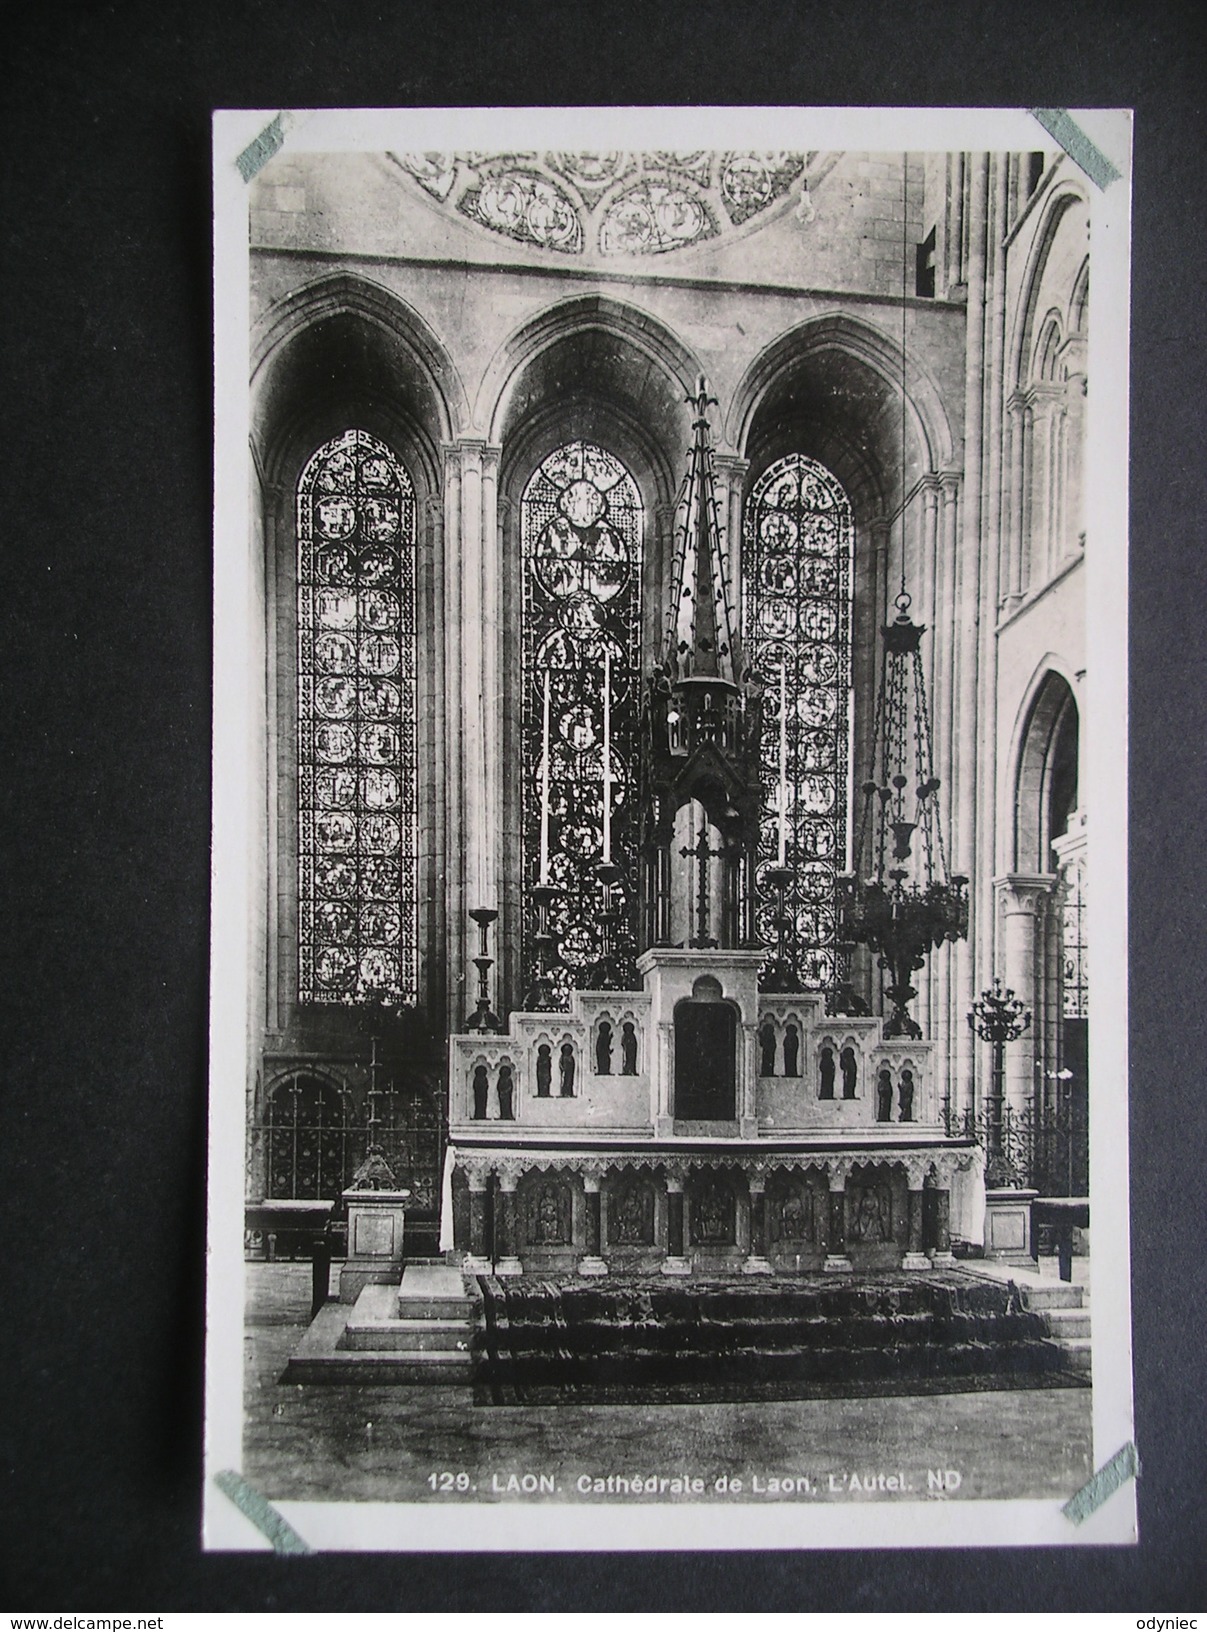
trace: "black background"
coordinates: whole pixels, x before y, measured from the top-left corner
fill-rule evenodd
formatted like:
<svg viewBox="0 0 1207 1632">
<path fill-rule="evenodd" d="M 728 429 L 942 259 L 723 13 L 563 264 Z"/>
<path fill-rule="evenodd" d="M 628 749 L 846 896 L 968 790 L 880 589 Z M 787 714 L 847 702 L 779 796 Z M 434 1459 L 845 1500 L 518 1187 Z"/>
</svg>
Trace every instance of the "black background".
<svg viewBox="0 0 1207 1632">
<path fill-rule="evenodd" d="M 554 1608 L 1116 1608 L 1146 1611 L 1202 1608 L 1207 1587 L 1204 1264 L 1203 854 L 1204 368 L 1204 16 L 1193 4 L 806 3 L 591 0 L 591 4 L 303 3 L 68 5 L 51 1 L 7 10 L 0 139 L 4 391 L 0 469 L 2 827 L 0 1204 L 3 1214 L 1 1605 L 11 1610 Z M 953 104 L 1136 107 L 1132 384 L 1131 1113 L 1137 1442 L 1143 1458 L 1140 1548 L 849 1555 L 423 1557 L 214 1555 L 199 1552 L 209 804 L 211 350 L 209 120 L 211 107 L 372 106 L 482 103 Z"/>
</svg>

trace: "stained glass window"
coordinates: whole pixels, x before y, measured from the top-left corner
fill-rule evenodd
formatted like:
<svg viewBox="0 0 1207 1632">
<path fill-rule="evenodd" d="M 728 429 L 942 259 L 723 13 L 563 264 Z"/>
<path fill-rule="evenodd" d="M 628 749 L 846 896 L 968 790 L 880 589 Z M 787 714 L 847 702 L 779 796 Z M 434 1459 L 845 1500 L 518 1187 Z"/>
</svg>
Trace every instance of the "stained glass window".
<svg viewBox="0 0 1207 1632">
<path fill-rule="evenodd" d="M 775 897 L 764 876 L 779 861 L 781 837 L 781 763 L 786 796 L 782 817 L 784 859 L 793 876 L 784 901 L 792 921 L 793 952 L 802 982 L 809 988 L 830 988 L 836 977 L 835 880 L 846 864 L 851 681 L 850 598 L 853 527 L 849 502 L 839 483 L 823 466 L 800 454 L 777 461 L 757 482 L 745 508 L 743 558 L 745 651 L 764 684 L 763 737 L 764 796 L 758 867 L 758 928 L 764 944 L 775 946 Z"/>
<path fill-rule="evenodd" d="M 586 986 L 605 951 L 599 921 L 603 898 L 597 869 L 604 857 L 604 726 L 611 745 L 609 818 L 611 859 L 622 871 L 616 891 L 621 921 L 614 950 L 624 962 L 635 953 L 631 925 L 636 876 L 635 786 L 638 750 L 643 506 L 634 480 L 617 458 L 590 442 L 574 441 L 549 454 L 529 481 L 522 502 L 523 843 L 525 892 L 525 962 L 534 969 L 538 921 L 529 888 L 545 878 L 556 891 L 548 923 L 554 939 L 552 987 L 559 1005 L 570 988 Z M 610 703 L 605 721 L 605 672 Z"/>
<path fill-rule="evenodd" d="M 1064 1019 L 1085 1020 L 1088 1016 L 1088 966 L 1085 901 L 1086 871 L 1084 858 L 1067 861 L 1062 868 L 1058 896 L 1062 950 L 1062 1008 Z"/>
<path fill-rule="evenodd" d="M 321 448 L 303 471 L 298 490 L 298 646 L 299 998 L 302 1002 L 417 1001 L 415 670 L 415 503 L 410 479 L 386 446 L 362 431 L 350 430 Z"/>
<path fill-rule="evenodd" d="M 351 1156 L 346 1098 L 337 1088 L 319 1078 L 298 1074 L 277 1085 L 268 1100 L 266 1132 L 267 1156 L 267 1196 L 272 1199 L 325 1200 L 337 1198 L 348 1181 Z"/>
</svg>

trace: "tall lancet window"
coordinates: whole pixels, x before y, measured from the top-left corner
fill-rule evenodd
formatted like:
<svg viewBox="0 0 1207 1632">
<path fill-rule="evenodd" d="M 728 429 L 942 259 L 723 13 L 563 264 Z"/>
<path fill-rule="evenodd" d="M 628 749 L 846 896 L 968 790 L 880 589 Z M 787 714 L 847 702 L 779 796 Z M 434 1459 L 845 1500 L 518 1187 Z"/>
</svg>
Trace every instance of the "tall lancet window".
<svg viewBox="0 0 1207 1632">
<path fill-rule="evenodd" d="M 635 789 L 638 750 L 643 531 L 643 505 L 634 479 L 616 457 L 592 443 L 574 440 L 550 454 L 531 477 L 522 499 L 523 615 L 522 619 L 523 749 L 522 810 L 525 968 L 536 969 L 539 922 L 531 887 L 543 882 L 550 886 L 549 931 L 553 938 L 548 972 L 554 1000 L 562 1004 L 570 988 L 587 986 L 609 951 L 623 961 L 633 955 L 632 912 L 637 875 Z M 619 914 L 615 946 L 606 946 L 600 920 L 605 898 L 598 868 L 608 860 L 619 869 L 615 905 Z M 605 734 L 611 743 L 606 775 L 604 761 Z"/>
<path fill-rule="evenodd" d="M 764 682 L 762 762 L 764 791 L 758 866 L 758 929 L 765 945 L 776 946 L 776 898 L 764 875 L 777 865 L 792 870 L 784 904 L 791 921 L 791 949 L 801 981 L 807 988 L 830 988 L 836 980 L 835 882 L 846 863 L 849 799 L 848 788 L 851 709 L 851 585 L 853 530 L 850 504 L 840 484 L 822 465 L 802 455 L 791 455 L 772 465 L 756 483 L 745 509 L 742 565 L 745 656 Z"/>
<path fill-rule="evenodd" d="M 298 717 L 299 999 L 303 1002 L 417 1001 L 415 504 L 411 480 L 386 445 L 362 431 L 350 430 L 319 449 L 304 469 L 298 488 Z"/>
</svg>

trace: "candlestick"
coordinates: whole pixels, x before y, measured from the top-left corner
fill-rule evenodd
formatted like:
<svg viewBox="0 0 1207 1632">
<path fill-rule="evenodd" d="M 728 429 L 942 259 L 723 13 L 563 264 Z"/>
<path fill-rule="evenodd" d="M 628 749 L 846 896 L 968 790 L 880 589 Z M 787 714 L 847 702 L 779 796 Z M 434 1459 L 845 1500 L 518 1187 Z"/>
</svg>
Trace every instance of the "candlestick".
<svg viewBox="0 0 1207 1632">
<path fill-rule="evenodd" d="M 604 656 L 603 705 L 603 865 L 610 865 L 612 860 L 611 847 L 611 794 L 612 788 L 611 763 L 610 690 L 610 650 L 605 646 Z"/>
<path fill-rule="evenodd" d="M 787 791 L 787 699 L 786 663 L 781 661 L 780 688 L 779 785 L 778 867 L 783 869 L 786 863 L 788 796 Z"/>
<path fill-rule="evenodd" d="M 542 755 L 540 796 L 541 801 L 540 824 L 540 884 L 545 887 L 549 882 L 549 826 L 550 804 L 550 673 L 547 668 L 544 675 Z"/>
<path fill-rule="evenodd" d="M 793 926 L 792 915 L 786 901 L 786 891 L 795 878 L 794 871 L 784 866 L 766 869 L 762 876 L 765 884 L 775 892 L 775 910 L 772 920 L 776 933 L 776 948 L 774 957 L 769 961 L 760 977 L 760 988 L 768 992 L 795 993 L 802 989 L 797 970 L 790 933 Z"/>
<path fill-rule="evenodd" d="M 504 1025 L 491 1009 L 489 993 L 488 977 L 495 960 L 488 955 L 488 928 L 499 917 L 498 910 L 491 908 L 471 909 L 469 916 L 478 925 L 480 934 L 480 954 L 471 960 L 478 972 L 479 988 L 476 1010 L 466 1019 L 466 1031 L 500 1032 Z"/>
</svg>

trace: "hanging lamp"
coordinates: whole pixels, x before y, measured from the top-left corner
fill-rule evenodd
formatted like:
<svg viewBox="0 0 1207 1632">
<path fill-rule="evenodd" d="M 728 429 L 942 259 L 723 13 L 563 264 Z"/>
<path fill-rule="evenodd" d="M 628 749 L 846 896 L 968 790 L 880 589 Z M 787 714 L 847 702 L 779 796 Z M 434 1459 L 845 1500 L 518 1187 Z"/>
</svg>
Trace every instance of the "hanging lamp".
<svg viewBox="0 0 1207 1632">
<path fill-rule="evenodd" d="M 903 211 L 901 333 L 901 578 L 894 619 L 882 628 L 882 666 L 874 719 L 869 775 L 862 785 L 863 806 L 853 860 L 855 871 L 838 882 L 839 912 L 845 938 L 868 947 L 890 978 L 884 992 L 893 1007 L 884 1029 L 884 1036 L 921 1038 L 922 1029 L 906 1008 L 917 993 L 911 979 L 934 948 L 966 937 L 969 923 L 968 877 L 948 874 L 938 799 L 941 782 L 934 774 L 929 711 L 920 645 L 927 628 L 911 620 L 905 568 L 906 456 L 906 271 L 908 154 L 903 161 Z"/>
</svg>

